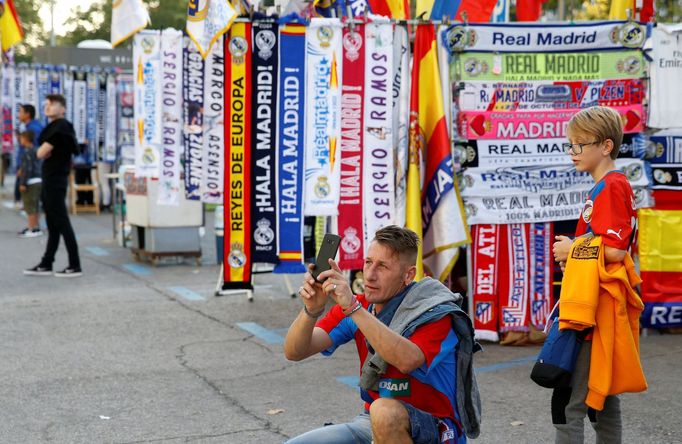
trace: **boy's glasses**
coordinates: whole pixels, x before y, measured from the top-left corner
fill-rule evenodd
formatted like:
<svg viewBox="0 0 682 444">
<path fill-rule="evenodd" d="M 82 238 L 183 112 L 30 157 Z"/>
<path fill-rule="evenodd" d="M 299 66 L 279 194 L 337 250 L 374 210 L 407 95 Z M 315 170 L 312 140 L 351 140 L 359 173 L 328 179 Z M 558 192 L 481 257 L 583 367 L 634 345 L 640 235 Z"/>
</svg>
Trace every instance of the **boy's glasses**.
<svg viewBox="0 0 682 444">
<path fill-rule="evenodd" d="M 567 142 L 562 144 L 563 151 L 568 154 L 570 150 L 571 151 L 575 154 L 581 154 L 583 150 L 584 147 L 590 145 L 600 143 L 596 141 L 595 142 L 585 143 L 580 143 L 572 144 Z"/>
</svg>

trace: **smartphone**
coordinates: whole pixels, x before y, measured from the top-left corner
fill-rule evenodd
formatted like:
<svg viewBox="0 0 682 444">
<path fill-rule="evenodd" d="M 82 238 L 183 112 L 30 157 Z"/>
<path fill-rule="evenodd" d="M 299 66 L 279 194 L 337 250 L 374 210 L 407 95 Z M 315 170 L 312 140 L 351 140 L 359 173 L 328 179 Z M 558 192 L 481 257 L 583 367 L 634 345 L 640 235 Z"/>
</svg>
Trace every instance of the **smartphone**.
<svg viewBox="0 0 682 444">
<path fill-rule="evenodd" d="M 331 268 L 328 262 L 328 259 L 335 259 L 341 239 L 338 235 L 327 233 L 324 237 L 316 259 L 315 266 L 312 272 L 312 276 L 316 281 L 320 282 L 317 277 L 321 273 Z"/>
</svg>

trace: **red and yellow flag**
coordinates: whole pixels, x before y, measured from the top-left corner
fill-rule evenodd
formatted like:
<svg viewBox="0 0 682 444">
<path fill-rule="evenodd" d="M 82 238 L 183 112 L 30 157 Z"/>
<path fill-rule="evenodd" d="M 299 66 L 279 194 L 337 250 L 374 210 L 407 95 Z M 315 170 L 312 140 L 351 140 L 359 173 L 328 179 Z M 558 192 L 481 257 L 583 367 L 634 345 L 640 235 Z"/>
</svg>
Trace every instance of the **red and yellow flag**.
<svg viewBox="0 0 682 444">
<path fill-rule="evenodd" d="M 23 40 L 24 34 L 21 24 L 12 0 L 5 0 L 4 8 L 1 16 L 0 17 L 0 31 L 2 52 L 5 52 L 15 45 L 19 43 Z"/>
<path fill-rule="evenodd" d="M 426 274 L 443 281 L 448 276 L 458 255 L 458 247 L 470 241 L 470 234 L 465 220 L 462 202 L 455 179 L 446 119 L 444 112 L 437 54 L 436 35 L 434 25 L 417 25 L 414 47 L 410 112 L 410 138 L 407 186 L 406 226 L 416 232 L 423 241 L 418 259 L 416 280 Z M 420 185 L 423 170 L 423 184 Z"/>
<path fill-rule="evenodd" d="M 639 237 L 638 242 L 642 283 L 641 287 L 642 299 L 645 304 L 645 308 L 641 318 L 642 326 L 656 328 L 682 327 L 682 207 L 680 196 L 682 192 L 676 191 L 675 204 L 671 205 L 659 205 L 659 190 L 654 193 L 657 204 L 655 209 L 648 208 L 638 210 L 639 224 Z"/>
<path fill-rule="evenodd" d="M 373 14 L 385 16 L 390 18 L 402 20 L 410 18 L 410 9 L 408 0 L 369 0 L 370 8 Z"/>
</svg>

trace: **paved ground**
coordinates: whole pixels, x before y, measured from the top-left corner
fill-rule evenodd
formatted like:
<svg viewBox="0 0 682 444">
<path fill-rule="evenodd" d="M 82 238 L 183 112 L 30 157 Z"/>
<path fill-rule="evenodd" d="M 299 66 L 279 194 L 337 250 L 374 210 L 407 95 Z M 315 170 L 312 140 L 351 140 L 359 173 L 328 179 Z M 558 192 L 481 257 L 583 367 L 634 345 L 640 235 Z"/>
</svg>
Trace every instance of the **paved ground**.
<svg viewBox="0 0 682 444">
<path fill-rule="evenodd" d="M 327 422 L 343 422 L 358 413 L 361 406 L 353 384 L 359 368 L 352 346 L 341 350 L 332 358 L 314 358 L 303 363 L 287 363 L 282 354 L 282 336 L 301 305 L 289 297 L 282 277 L 258 274 L 254 302 L 249 303 L 243 295 L 213 297 L 217 273 L 211 215 L 207 215 L 203 264 L 166 262 L 156 267 L 135 263 L 129 251 L 118 246 L 112 238 L 110 215 L 74 217 L 85 276 L 79 279 L 22 277 L 21 270 L 38 263 L 46 238 L 18 239 L 16 233 L 26 222 L 18 212 L 0 205 L 0 430 L 0 443 L 125 443 L 148 442 L 275 443 Z M 483 431 L 476 443 L 532 443 L 552 441 L 549 407 L 550 392 L 535 385 L 527 378 L 538 347 L 510 348 L 491 345 L 475 357 L 484 406 Z M 682 336 L 653 335 L 642 338 L 642 356 L 650 387 L 647 393 L 623 396 L 626 443 L 682 443 L 679 413 L 682 409 Z M 60 250 L 55 267 L 66 266 L 64 251 Z"/>
</svg>

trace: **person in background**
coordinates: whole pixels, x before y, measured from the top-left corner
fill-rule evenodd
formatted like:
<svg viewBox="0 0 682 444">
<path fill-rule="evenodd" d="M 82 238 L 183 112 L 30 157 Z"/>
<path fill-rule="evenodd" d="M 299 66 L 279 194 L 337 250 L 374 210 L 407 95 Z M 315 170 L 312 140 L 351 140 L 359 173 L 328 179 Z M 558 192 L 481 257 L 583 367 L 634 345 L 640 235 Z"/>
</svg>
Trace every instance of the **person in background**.
<svg viewBox="0 0 682 444">
<path fill-rule="evenodd" d="M 41 195 L 48 231 L 48 238 L 45 252 L 39 264 L 34 267 L 24 270 L 25 275 L 39 276 L 52 275 L 52 268 L 61 235 L 64 239 L 68 254 L 69 266 L 63 270 L 53 274 L 58 277 L 77 277 L 82 275 L 77 243 L 75 235 L 69 219 L 65 202 L 69 175 L 71 167 L 72 156 L 78 152 L 78 147 L 74 129 L 72 124 L 64 118 L 66 107 L 66 102 L 63 96 L 53 94 L 46 96 L 45 113 L 49 122 L 41 134 L 37 158 L 43 160 L 42 173 L 43 186 Z"/>
<path fill-rule="evenodd" d="M 17 136 L 18 136 L 25 131 L 31 131 L 34 135 L 33 146 L 38 146 L 38 138 L 43 128 L 43 126 L 40 121 L 36 119 L 36 110 L 34 106 L 30 104 L 21 104 L 19 108 L 18 118 L 19 120 L 19 128 L 17 128 Z M 24 147 L 19 143 L 15 157 L 15 171 L 20 172 L 24 151 Z M 18 174 L 15 183 L 14 198 L 15 196 L 15 207 L 18 208 L 21 200 L 21 194 L 19 189 L 20 183 L 19 176 Z"/>
<path fill-rule="evenodd" d="M 23 132 L 19 136 L 19 143 L 24 149 L 24 153 L 21 162 L 21 175 L 18 174 L 19 187 L 22 197 L 24 210 L 27 214 L 28 223 L 28 227 L 18 233 L 20 237 L 26 238 L 42 236 L 43 234 L 39 226 L 39 203 L 42 185 L 41 170 L 41 163 L 37 158 L 37 148 L 34 143 L 35 137 L 32 131 L 28 130 Z"/>
</svg>

